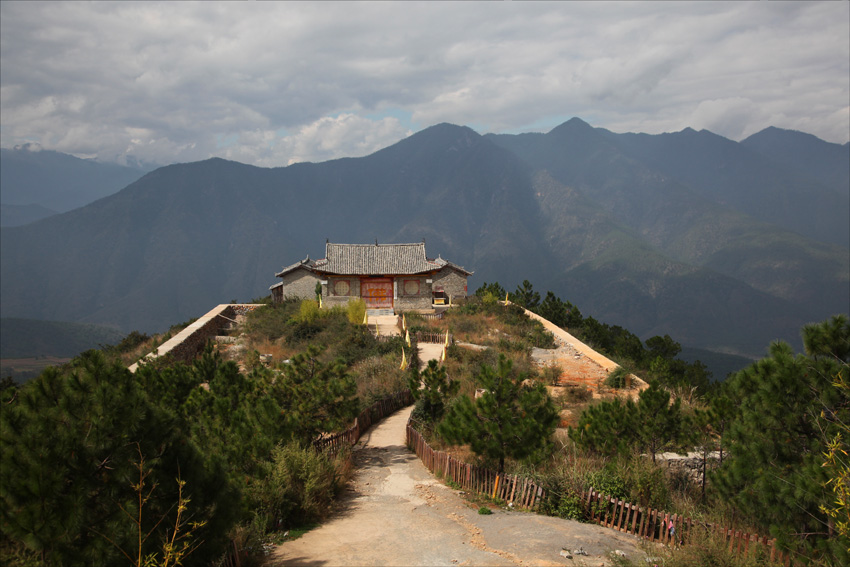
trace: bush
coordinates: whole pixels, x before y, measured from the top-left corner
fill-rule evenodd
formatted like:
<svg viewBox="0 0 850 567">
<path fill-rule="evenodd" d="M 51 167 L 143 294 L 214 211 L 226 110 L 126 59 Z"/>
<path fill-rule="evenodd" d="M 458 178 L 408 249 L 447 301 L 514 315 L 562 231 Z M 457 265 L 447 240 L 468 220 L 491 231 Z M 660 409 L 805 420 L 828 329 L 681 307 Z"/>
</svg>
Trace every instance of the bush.
<svg viewBox="0 0 850 567">
<path fill-rule="evenodd" d="M 620 366 L 611 372 L 605 380 L 605 385 L 610 388 L 619 389 L 624 389 L 627 385 L 627 378 L 629 371 L 625 368 Z"/>
<path fill-rule="evenodd" d="M 563 388 L 562 392 L 558 398 L 557 402 L 561 404 L 562 407 L 571 404 L 582 404 L 588 402 L 592 397 L 592 392 L 585 387 L 577 386 L 568 386 Z"/>
<path fill-rule="evenodd" d="M 483 506 L 478 509 L 478 514 L 483 515 L 488 515 L 492 514 L 492 510 L 489 507 Z"/>
<path fill-rule="evenodd" d="M 347 317 L 349 322 L 356 325 L 362 324 L 365 318 L 366 310 L 366 305 L 364 300 L 360 299 L 350 300 L 346 307 Z"/>
<path fill-rule="evenodd" d="M 312 300 L 304 300 L 300 303 L 298 321 L 304 323 L 312 323 L 320 317 L 320 310 L 318 304 Z"/>
<path fill-rule="evenodd" d="M 255 502 L 257 518 L 269 523 L 264 527 L 267 531 L 272 529 L 293 527 L 321 519 L 328 513 L 334 497 L 341 486 L 341 475 L 338 471 L 339 464 L 330 456 L 317 450 L 311 446 L 304 448 L 295 442 L 275 448 L 265 478 L 254 487 L 251 496 Z"/>
</svg>

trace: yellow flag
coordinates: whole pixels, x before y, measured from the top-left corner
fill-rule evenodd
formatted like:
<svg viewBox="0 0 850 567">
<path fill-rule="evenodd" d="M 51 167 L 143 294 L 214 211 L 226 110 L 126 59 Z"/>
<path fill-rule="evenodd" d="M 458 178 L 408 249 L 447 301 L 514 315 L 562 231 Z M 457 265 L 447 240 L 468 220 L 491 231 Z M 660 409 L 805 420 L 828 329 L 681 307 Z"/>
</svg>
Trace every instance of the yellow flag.
<svg viewBox="0 0 850 567">
<path fill-rule="evenodd" d="M 368 325 L 368 314 L 369 313 L 365 312 L 364 313 L 363 325 Z"/>
<path fill-rule="evenodd" d="M 505 301 L 506 305 L 508 302 L 508 294 L 506 291 L 506 296 Z"/>
<path fill-rule="evenodd" d="M 322 299 L 320 295 L 319 297 L 318 300 L 319 298 L 318 304 L 319 302 L 319 307 L 321 310 L 322 306 Z"/>
<path fill-rule="evenodd" d="M 449 344 L 449 332 L 448 330 L 446 331 L 445 346 L 447 347 Z"/>
<path fill-rule="evenodd" d="M 402 329 L 405 330 L 406 330 L 406 324 L 405 315 L 403 312 L 402 319 Z M 409 342 L 408 340 L 408 344 L 409 346 Z"/>
<path fill-rule="evenodd" d="M 409 334 L 409 330 L 407 331 L 406 332 L 405 341 L 408 347 L 411 347 L 411 343 Z"/>
<path fill-rule="evenodd" d="M 441 357 L 440 361 L 445 363 L 447 350 L 445 346 L 442 350 Z"/>
<path fill-rule="evenodd" d="M 402 348 L 402 353 L 403 355 L 401 363 L 400 369 L 403 370 L 405 369 L 407 364 L 406 359 L 406 354 L 403 347 Z"/>
</svg>

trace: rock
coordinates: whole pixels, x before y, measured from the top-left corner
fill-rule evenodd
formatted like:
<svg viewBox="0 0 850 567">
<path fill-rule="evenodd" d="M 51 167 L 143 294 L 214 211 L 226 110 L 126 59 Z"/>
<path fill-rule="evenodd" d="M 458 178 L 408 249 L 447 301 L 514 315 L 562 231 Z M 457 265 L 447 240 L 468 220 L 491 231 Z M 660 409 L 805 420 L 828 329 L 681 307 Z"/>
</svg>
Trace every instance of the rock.
<svg viewBox="0 0 850 567">
<path fill-rule="evenodd" d="M 560 552 L 560 556 L 564 557 L 568 559 L 572 559 L 572 556 L 568 550 L 564 548 L 562 548 L 562 549 Z"/>
<path fill-rule="evenodd" d="M 613 553 L 618 556 L 625 558 L 626 557 L 626 553 L 618 549 L 613 551 Z"/>
</svg>

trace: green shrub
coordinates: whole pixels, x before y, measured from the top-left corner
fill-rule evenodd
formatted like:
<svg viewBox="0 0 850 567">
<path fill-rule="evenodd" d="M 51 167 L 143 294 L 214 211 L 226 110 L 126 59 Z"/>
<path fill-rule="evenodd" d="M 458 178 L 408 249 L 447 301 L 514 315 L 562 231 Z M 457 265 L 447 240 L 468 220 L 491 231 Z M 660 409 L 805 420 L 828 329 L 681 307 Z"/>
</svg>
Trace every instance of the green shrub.
<svg viewBox="0 0 850 567">
<path fill-rule="evenodd" d="M 613 370 L 605 380 L 605 385 L 611 388 L 618 389 L 626 388 L 627 384 L 627 378 L 629 371 L 625 368 L 620 366 Z"/>
<path fill-rule="evenodd" d="M 265 478 L 254 487 L 251 494 L 256 506 L 257 518 L 270 523 L 264 527 L 267 531 L 279 526 L 290 527 L 307 523 L 323 518 L 329 510 L 334 497 L 340 487 L 340 476 L 333 458 L 311 446 L 304 448 L 294 442 L 275 448 Z"/>
<path fill-rule="evenodd" d="M 483 515 L 488 515 L 492 514 L 492 510 L 489 507 L 483 506 L 478 509 L 478 514 Z"/>
<path fill-rule="evenodd" d="M 602 469 L 588 472 L 585 477 L 584 482 L 587 487 L 615 498 L 622 499 L 627 497 L 629 493 L 628 487 L 626 481 L 621 475 L 614 465 L 610 464 Z"/>
<path fill-rule="evenodd" d="M 577 386 L 568 386 L 563 388 L 562 392 L 556 401 L 563 406 L 571 404 L 581 404 L 589 401 L 592 397 L 592 392 L 585 387 Z"/>
<path fill-rule="evenodd" d="M 579 495 L 574 494 L 568 494 L 561 498 L 557 511 L 557 515 L 561 518 L 580 521 L 584 519 L 584 515 L 582 506 Z"/>
<path fill-rule="evenodd" d="M 362 324 L 366 313 L 366 305 L 364 300 L 360 299 L 350 300 L 346 307 L 347 317 L 349 322 L 356 325 Z"/>
<path fill-rule="evenodd" d="M 543 382 L 550 385 L 555 385 L 559 383 L 560 377 L 562 373 L 562 370 L 559 365 L 545 366 L 540 373 Z"/>
<path fill-rule="evenodd" d="M 314 323 L 320 316 L 320 310 L 318 304 L 312 300 L 304 300 L 300 303 L 298 321 L 306 323 Z"/>
</svg>

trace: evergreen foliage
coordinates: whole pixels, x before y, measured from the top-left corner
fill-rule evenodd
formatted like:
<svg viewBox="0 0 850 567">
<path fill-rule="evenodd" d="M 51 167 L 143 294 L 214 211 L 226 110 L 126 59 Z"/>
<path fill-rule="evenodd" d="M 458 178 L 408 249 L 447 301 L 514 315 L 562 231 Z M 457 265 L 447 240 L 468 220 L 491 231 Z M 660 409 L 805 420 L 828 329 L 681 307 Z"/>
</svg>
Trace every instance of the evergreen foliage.
<svg viewBox="0 0 850 567">
<path fill-rule="evenodd" d="M 447 400 L 456 395 L 460 387 L 460 381 L 449 379 L 445 367 L 441 366 L 438 361 L 432 359 L 421 374 L 413 365 L 409 376 L 409 382 L 408 386 L 413 396 L 417 401 L 416 413 L 418 417 L 424 418 L 431 424 L 437 423 L 443 416 Z"/>
<path fill-rule="evenodd" d="M 341 487 L 341 478 L 334 458 L 317 450 L 311 445 L 304 447 L 295 442 L 275 447 L 270 460 L 264 464 L 266 470 L 261 480 L 252 487 L 250 494 L 256 516 L 261 518 L 264 530 L 286 529 L 311 523 L 324 517 L 329 510 L 334 497 Z"/>
<path fill-rule="evenodd" d="M 522 284 L 518 287 L 510 299 L 514 303 L 532 311 L 536 310 L 540 303 L 540 294 L 536 291 L 534 291 L 531 283 L 527 280 L 523 280 Z"/>
<path fill-rule="evenodd" d="M 483 395 L 474 401 L 467 396 L 461 396 L 448 412 L 438 427 L 438 433 L 449 442 L 468 443 L 475 453 L 498 462 L 498 471 L 503 473 L 506 458 L 521 459 L 539 457 L 546 453 L 551 443 L 550 438 L 558 422 L 558 413 L 544 386 L 540 384 L 526 384 L 526 374 L 514 375 L 511 361 L 501 354 L 497 367 L 482 366 L 477 379 L 484 391 Z"/>
<path fill-rule="evenodd" d="M 582 413 L 576 428 L 570 428 L 569 434 L 578 446 L 603 455 L 628 455 L 633 449 L 651 454 L 654 463 L 656 453 L 669 449 L 675 449 L 685 441 L 689 434 L 686 421 L 682 413 L 679 398 L 670 405 L 670 394 L 653 380 L 648 388 L 640 393 L 637 404 L 628 399 L 624 402 L 619 399 L 610 400 L 590 407 Z"/>
<path fill-rule="evenodd" d="M 310 346 L 307 351 L 292 358 L 289 364 L 283 365 L 280 388 L 281 396 L 278 400 L 291 425 L 293 438 L 306 445 L 314 440 L 321 433 L 341 430 L 350 424 L 356 416 L 359 408 L 359 402 L 356 396 L 356 384 L 341 362 L 326 364 L 317 359 L 322 352 L 318 347 Z"/>
<path fill-rule="evenodd" d="M 195 535 L 206 543 L 193 556 L 193 561 L 206 561 L 220 553 L 227 528 L 237 519 L 237 494 L 220 467 L 206 460 L 170 415 L 149 402 L 128 370 L 119 363 L 108 361 L 99 351 L 89 351 L 77 358 L 65 373 L 52 368 L 20 389 L 12 404 L 3 404 L 0 443 L 0 527 L 4 537 L 37 551 L 47 564 L 114 565 L 123 557 L 119 549 L 134 549 L 138 533 L 121 509 L 139 513 L 138 496 L 132 486 L 138 482 L 138 464 L 141 457 L 150 471 L 146 484 L 153 488 L 142 515 L 143 531 L 155 533 L 143 551 L 145 555 L 155 552 L 165 539 L 164 526 L 175 525 L 177 504 L 181 497 L 175 479 L 186 481 L 184 496 L 190 500 L 189 512 L 195 520 L 208 522 Z M 161 518 L 169 518 L 156 527 Z"/>
<path fill-rule="evenodd" d="M 716 476 L 717 489 L 753 521 L 779 539 L 783 546 L 813 555 L 830 565 L 846 565 L 850 559 L 850 540 L 836 531 L 832 519 L 822 509 L 833 502 L 834 494 L 829 485 L 829 468 L 823 466 L 830 444 L 850 421 L 850 398 L 847 390 L 836 386 L 836 382 L 846 378 L 850 361 L 850 324 L 843 314 L 820 324 L 804 326 L 802 335 L 807 354 L 795 356 L 788 344 L 777 342 L 772 344 L 766 357 L 740 372 L 730 382 L 730 392 L 737 404 L 737 411 L 729 429 L 729 455 Z M 848 451 L 845 443 L 840 451 Z"/>
</svg>

